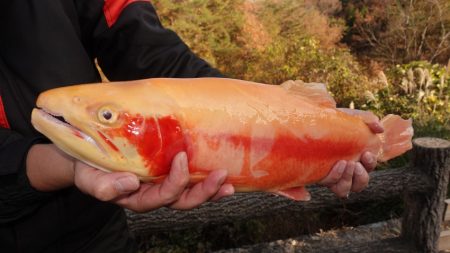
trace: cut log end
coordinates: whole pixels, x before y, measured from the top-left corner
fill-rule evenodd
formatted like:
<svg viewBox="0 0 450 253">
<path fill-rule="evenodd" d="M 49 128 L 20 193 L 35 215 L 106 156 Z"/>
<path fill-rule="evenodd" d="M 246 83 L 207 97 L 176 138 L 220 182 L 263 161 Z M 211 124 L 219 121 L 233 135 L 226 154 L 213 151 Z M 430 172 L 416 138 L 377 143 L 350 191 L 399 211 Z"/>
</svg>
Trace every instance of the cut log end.
<svg viewBox="0 0 450 253">
<path fill-rule="evenodd" d="M 413 142 L 416 146 L 433 149 L 445 149 L 450 148 L 450 141 L 444 139 L 429 137 L 423 137 L 421 138 L 417 138 L 413 140 Z"/>
</svg>

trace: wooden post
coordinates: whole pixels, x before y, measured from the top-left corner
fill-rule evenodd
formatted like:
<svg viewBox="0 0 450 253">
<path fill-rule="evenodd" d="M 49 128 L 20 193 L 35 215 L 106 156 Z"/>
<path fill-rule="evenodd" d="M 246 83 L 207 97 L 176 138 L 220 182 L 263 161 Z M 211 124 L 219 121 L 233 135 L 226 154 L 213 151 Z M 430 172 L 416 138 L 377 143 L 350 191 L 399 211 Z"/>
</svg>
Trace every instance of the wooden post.
<svg viewBox="0 0 450 253">
<path fill-rule="evenodd" d="M 450 141 L 436 138 L 418 138 L 413 141 L 414 148 L 412 157 L 413 169 L 418 170 L 431 181 L 433 188 L 428 192 L 419 192 L 409 189 L 405 194 L 405 211 L 402 224 L 402 236 L 409 241 L 417 246 L 421 252 L 437 252 L 438 247 L 437 243 L 439 238 L 444 208 L 444 201 L 446 197 L 449 178 L 450 166 Z"/>
</svg>

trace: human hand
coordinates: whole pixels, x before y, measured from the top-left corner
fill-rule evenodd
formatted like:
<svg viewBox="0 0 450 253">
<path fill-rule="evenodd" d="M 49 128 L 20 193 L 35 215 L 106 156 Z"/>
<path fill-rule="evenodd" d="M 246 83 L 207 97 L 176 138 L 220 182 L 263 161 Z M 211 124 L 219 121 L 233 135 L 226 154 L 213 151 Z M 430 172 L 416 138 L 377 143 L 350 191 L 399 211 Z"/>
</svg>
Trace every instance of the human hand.
<svg viewBox="0 0 450 253">
<path fill-rule="evenodd" d="M 75 185 L 82 191 L 100 200 L 113 202 L 121 206 L 137 212 L 145 212 L 165 206 L 176 209 L 190 209 L 196 207 L 209 200 L 214 201 L 234 193 L 234 187 L 229 184 L 223 184 L 227 175 L 227 171 L 223 170 L 212 171 L 205 180 L 194 185 L 190 188 L 186 188 L 189 182 L 189 175 L 187 158 L 186 153 L 182 152 L 175 156 L 169 175 L 160 184 L 144 183 L 140 183 L 136 175 L 126 172 L 121 172 L 107 173 L 91 167 L 81 162 L 76 162 L 75 167 Z"/>
<path fill-rule="evenodd" d="M 359 192 L 367 187 L 369 180 L 369 173 L 374 170 L 377 164 L 377 160 L 375 155 L 369 152 L 364 152 L 361 157 L 359 162 L 349 161 L 338 161 L 333 167 L 327 176 L 319 184 L 326 186 L 339 197 L 342 198 L 348 197 L 351 192 Z M 373 113 L 364 111 L 342 108 L 338 108 L 343 112 L 360 117 L 367 125 L 373 133 L 382 133 L 384 130 L 378 118 Z"/>
</svg>

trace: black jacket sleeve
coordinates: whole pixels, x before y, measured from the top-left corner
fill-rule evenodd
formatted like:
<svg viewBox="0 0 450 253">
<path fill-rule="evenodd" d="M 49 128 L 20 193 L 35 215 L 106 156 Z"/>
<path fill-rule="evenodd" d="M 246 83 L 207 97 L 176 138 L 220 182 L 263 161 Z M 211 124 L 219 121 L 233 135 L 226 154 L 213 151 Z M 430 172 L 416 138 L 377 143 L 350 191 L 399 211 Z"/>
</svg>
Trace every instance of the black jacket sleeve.
<svg viewBox="0 0 450 253">
<path fill-rule="evenodd" d="M 219 71 L 213 68 L 206 62 L 194 54 L 180 38 L 176 33 L 162 26 L 154 8 L 148 1 L 137 1 L 126 6 L 120 13 L 116 21 L 112 24 L 105 23 L 105 18 L 100 19 L 101 22 L 94 32 L 94 52 L 98 59 L 99 64 L 107 76 L 111 80 L 126 80 L 156 77 L 202 77 L 211 76 L 220 77 L 222 76 Z"/>
<path fill-rule="evenodd" d="M 33 144 L 45 142 L 45 138 L 25 138 L 13 131 L 4 128 L 0 128 L 0 216 L 0 224 L 13 221 L 33 212 L 37 208 L 43 200 L 47 198 L 51 194 L 36 191 L 30 184 L 26 175 L 26 157 L 29 149 Z"/>
</svg>

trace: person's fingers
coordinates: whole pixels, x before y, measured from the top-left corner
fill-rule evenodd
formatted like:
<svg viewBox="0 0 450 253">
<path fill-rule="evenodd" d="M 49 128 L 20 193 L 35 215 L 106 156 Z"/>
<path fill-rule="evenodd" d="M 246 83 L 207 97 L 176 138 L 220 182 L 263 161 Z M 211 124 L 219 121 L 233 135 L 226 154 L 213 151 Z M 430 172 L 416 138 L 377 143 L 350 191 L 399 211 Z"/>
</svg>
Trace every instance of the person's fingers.
<svg viewBox="0 0 450 253">
<path fill-rule="evenodd" d="M 116 198 L 121 195 L 135 191 L 139 189 L 140 183 L 138 179 L 133 173 L 121 172 L 109 173 L 98 170 L 82 163 L 78 163 L 75 168 L 75 178 L 74 176 L 75 185 L 82 191 L 102 201 L 109 201 Z"/>
<path fill-rule="evenodd" d="M 376 134 L 385 132 L 384 131 L 384 129 L 378 117 L 373 113 L 369 111 L 358 111 L 358 115 L 363 121 L 369 127 L 372 132 Z"/>
<path fill-rule="evenodd" d="M 375 155 L 370 152 L 364 152 L 360 159 L 361 163 L 366 170 L 369 173 L 375 169 L 377 165 L 377 160 Z"/>
<path fill-rule="evenodd" d="M 337 183 L 341 178 L 345 170 L 347 165 L 347 161 L 341 160 L 342 161 L 338 161 L 333 167 L 329 173 L 324 179 L 319 182 L 319 184 L 326 186 L 330 186 Z"/>
<path fill-rule="evenodd" d="M 198 206 L 207 201 L 216 195 L 226 178 L 227 174 L 227 170 L 217 170 L 211 172 L 205 180 L 196 184 L 192 188 L 185 191 L 183 193 L 177 201 L 170 205 L 171 208 L 178 209 L 190 209 Z"/>
<path fill-rule="evenodd" d="M 115 199 L 115 203 L 137 212 L 143 212 L 155 209 L 169 204 L 177 200 L 185 190 L 189 182 L 189 174 L 186 152 L 180 152 L 174 157 L 169 175 L 164 180 L 161 184 L 142 184 L 141 189 L 137 192 Z"/>
<path fill-rule="evenodd" d="M 229 184 L 222 185 L 225 180 L 227 175 L 227 171 L 221 170 L 211 172 L 205 180 L 197 184 L 191 189 L 186 188 L 189 182 L 189 173 L 186 153 L 182 152 L 175 156 L 169 175 L 164 180 L 161 184 L 140 184 L 137 176 L 131 173 L 124 172 L 106 173 L 81 163 L 75 167 L 75 184 L 84 192 L 93 196 L 102 201 L 111 201 L 123 207 L 128 208 L 137 212 L 143 212 L 169 205 L 173 208 L 182 209 L 186 209 L 195 207 L 210 199 L 216 200 L 234 193 L 234 187 Z"/>
<path fill-rule="evenodd" d="M 358 110 L 356 109 L 343 108 L 339 108 L 337 109 L 348 114 L 356 116 L 360 118 L 370 129 L 373 133 L 380 133 L 384 132 L 384 129 L 378 117 L 373 113 L 369 111 Z"/>
<path fill-rule="evenodd" d="M 349 194 L 352 187 L 352 183 L 353 175 L 356 165 L 356 163 L 352 161 L 349 161 L 341 178 L 336 184 L 330 187 L 330 188 L 338 197 L 343 198 L 347 197 Z"/>
<path fill-rule="evenodd" d="M 158 197 L 164 204 L 168 204 L 178 199 L 188 185 L 190 176 L 189 174 L 187 156 L 185 152 L 180 152 L 174 157 L 169 175 L 163 182 L 160 186 L 158 190 Z"/>
<path fill-rule="evenodd" d="M 360 162 L 356 163 L 354 172 L 353 177 L 353 183 L 351 189 L 352 192 L 359 192 L 366 188 L 369 182 L 369 176 L 366 170 Z"/>
<path fill-rule="evenodd" d="M 384 131 L 383 125 L 379 122 L 381 121 L 375 121 L 371 122 L 365 122 L 368 127 L 369 127 L 372 132 L 376 134 L 381 133 L 385 132 Z"/>
<path fill-rule="evenodd" d="M 235 192 L 234 186 L 231 184 L 223 184 L 220 188 L 216 194 L 216 195 L 211 198 L 211 201 L 217 201 L 225 197 L 233 195 Z"/>
</svg>

